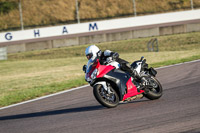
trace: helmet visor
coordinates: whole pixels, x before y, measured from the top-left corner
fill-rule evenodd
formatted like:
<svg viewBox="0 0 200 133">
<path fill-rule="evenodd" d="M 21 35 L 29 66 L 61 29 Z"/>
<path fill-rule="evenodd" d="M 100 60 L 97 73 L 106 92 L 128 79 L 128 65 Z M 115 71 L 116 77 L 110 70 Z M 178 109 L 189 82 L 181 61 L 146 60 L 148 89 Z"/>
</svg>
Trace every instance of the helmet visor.
<svg viewBox="0 0 200 133">
<path fill-rule="evenodd" d="M 88 54 L 86 56 L 89 61 L 92 57 L 92 53 Z"/>
</svg>

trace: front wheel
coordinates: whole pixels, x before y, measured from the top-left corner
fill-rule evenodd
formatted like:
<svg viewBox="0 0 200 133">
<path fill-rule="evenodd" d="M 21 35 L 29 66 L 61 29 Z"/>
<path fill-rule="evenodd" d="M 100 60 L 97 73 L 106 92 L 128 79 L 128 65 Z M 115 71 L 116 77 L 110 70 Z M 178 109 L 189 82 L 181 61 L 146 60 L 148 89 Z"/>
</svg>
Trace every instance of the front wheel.
<svg viewBox="0 0 200 133">
<path fill-rule="evenodd" d="M 146 94 L 144 94 L 145 97 L 151 100 L 159 99 L 162 95 L 163 94 L 163 90 L 161 85 L 159 81 L 154 77 L 152 76 L 149 80 L 151 81 L 149 82 L 153 85 L 151 86 L 149 86 L 148 91 Z"/>
<path fill-rule="evenodd" d="M 105 90 L 102 85 L 98 84 L 94 86 L 93 89 L 93 93 L 97 101 L 102 105 L 108 108 L 113 108 L 117 106 L 119 102 L 119 97 L 115 90 L 110 86 L 109 85 L 110 92 L 108 93 L 109 92 Z"/>
</svg>

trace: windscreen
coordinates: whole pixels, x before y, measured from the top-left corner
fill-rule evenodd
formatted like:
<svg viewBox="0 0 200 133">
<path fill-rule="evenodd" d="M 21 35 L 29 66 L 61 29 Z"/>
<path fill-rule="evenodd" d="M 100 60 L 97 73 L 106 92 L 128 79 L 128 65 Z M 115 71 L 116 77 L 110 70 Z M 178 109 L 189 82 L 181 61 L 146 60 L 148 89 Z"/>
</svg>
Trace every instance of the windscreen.
<svg viewBox="0 0 200 133">
<path fill-rule="evenodd" d="M 94 62 L 94 61 L 89 60 L 87 64 L 86 74 L 90 72 L 92 68 L 92 66 Z"/>
</svg>

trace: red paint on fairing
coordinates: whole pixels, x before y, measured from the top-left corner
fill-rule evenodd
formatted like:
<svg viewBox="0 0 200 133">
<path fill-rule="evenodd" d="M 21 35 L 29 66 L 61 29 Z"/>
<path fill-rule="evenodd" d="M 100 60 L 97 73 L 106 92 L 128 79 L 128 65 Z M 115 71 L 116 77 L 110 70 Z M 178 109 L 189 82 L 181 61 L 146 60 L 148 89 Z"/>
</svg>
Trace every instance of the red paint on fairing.
<svg viewBox="0 0 200 133">
<path fill-rule="evenodd" d="M 87 77 L 90 77 L 93 72 L 97 67 L 98 71 L 98 74 L 96 78 L 101 78 L 102 77 L 110 71 L 115 68 L 116 67 L 114 67 L 110 65 L 109 66 L 105 65 L 101 65 L 99 61 L 99 59 L 97 59 L 97 60 L 93 65 L 91 70 L 87 75 Z"/>
<path fill-rule="evenodd" d="M 97 76 L 97 78 L 98 78 L 102 77 L 110 71 L 115 68 L 116 67 L 114 67 L 110 65 L 108 66 L 104 65 L 100 65 L 98 68 L 98 72 L 99 72 Z"/>
<path fill-rule="evenodd" d="M 139 92 L 138 92 L 136 87 L 132 82 L 131 77 L 126 84 L 127 88 L 127 94 L 124 95 L 123 100 L 123 101 L 128 98 L 134 96 L 135 96 L 144 92 L 144 90 L 142 90 Z"/>
</svg>

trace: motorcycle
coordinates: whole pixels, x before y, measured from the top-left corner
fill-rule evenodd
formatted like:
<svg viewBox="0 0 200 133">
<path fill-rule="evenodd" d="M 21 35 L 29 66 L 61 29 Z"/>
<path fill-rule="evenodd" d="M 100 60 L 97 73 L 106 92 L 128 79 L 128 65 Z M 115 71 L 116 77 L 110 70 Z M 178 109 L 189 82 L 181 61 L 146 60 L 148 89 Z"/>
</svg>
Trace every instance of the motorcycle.
<svg viewBox="0 0 200 133">
<path fill-rule="evenodd" d="M 153 68 L 148 68 L 148 64 L 146 63 L 146 59 L 143 58 L 145 57 L 141 57 L 141 59 L 137 61 L 134 62 L 130 65 L 129 66 L 136 70 L 141 76 L 143 81 L 145 80 L 146 82 L 141 82 L 141 80 L 139 81 L 133 77 L 127 72 L 123 71 L 119 68 L 119 63 L 113 61 L 105 65 L 100 64 L 100 62 L 98 58 L 93 61 L 88 61 L 87 67 L 86 65 L 84 65 L 83 70 L 85 73 L 85 78 L 88 83 L 93 87 L 93 92 L 94 96 L 99 103 L 104 106 L 108 108 L 112 108 L 117 106 L 120 103 L 132 101 L 138 99 L 145 97 L 151 100 L 159 99 L 162 95 L 163 91 L 162 87 L 160 83 L 156 78 L 157 71 Z"/>
</svg>

